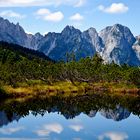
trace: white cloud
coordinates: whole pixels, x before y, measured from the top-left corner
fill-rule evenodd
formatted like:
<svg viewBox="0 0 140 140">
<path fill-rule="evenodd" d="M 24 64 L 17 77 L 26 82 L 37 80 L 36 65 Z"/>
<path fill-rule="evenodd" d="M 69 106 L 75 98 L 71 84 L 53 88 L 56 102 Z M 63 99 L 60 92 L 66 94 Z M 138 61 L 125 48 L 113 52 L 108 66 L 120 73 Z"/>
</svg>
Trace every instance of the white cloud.
<svg viewBox="0 0 140 140">
<path fill-rule="evenodd" d="M 128 139 L 128 135 L 124 133 L 116 132 L 108 132 L 98 137 L 98 140 L 105 140 L 103 139 L 107 138 L 111 140 L 124 140 Z"/>
<path fill-rule="evenodd" d="M 48 124 L 44 126 L 45 129 L 51 131 L 49 132 L 54 132 L 59 134 L 63 131 L 63 127 L 59 124 L 58 123 L 54 123 L 52 124 Z"/>
<path fill-rule="evenodd" d="M 16 127 L 12 128 L 0 128 L 0 133 L 6 135 L 10 135 L 19 131 L 24 130 L 24 127 Z"/>
<path fill-rule="evenodd" d="M 75 7 L 79 7 L 83 6 L 86 2 L 86 0 L 81 0 L 77 1 L 77 3 L 75 5 Z"/>
<path fill-rule="evenodd" d="M 86 1 L 87 0 L 0 0 L 0 7 L 20 7 L 35 6 L 51 6 L 49 5 L 53 6 L 68 5 L 70 5 L 74 7 L 79 7 L 84 5 Z"/>
<path fill-rule="evenodd" d="M 63 13 L 59 11 L 57 12 L 51 13 L 46 16 L 45 17 L 44 19 L 48 21 L 57 22 L 61 21 L 64 17 Z"/>
<path fill-rule="evenodd" d="M 39 9 L 36 13 L 37 15 L 41 15 L 50 14 L 50 10 L 49 9 L 41 8 L 43 9 Z"/>
<path fill-rule="evenodd" d="M 57 22 L 61 22 L 59 21 L 63 20 L 64 16 L 62 12 L 61 11 L 53 12 L 52 12 L 48 9 L 46 9 L 42 8 L 44 9 L 39 9 L 35 14 L 37 17 L 47 21 Z"/>
<path fill-rule="evenodd" d="M 11 10 L 6 10 L 1 12 L 0 11 L 0 16 L 3 17 L 17 18 L 21 18 L 20 19 L 27 17 L 26 16 L 18 13 Z"/>
<path fill-rule="evenodd" d="M 41 137 L 46 136 L 47 136 L 51 133 L 53 132 L 59 134 L 63 131 L 63 127 L 59 124 L 57 123 L 53 123 L 51 124 L 47 124 L 43 126 L 43 129 L 37 130 L 35 133 L 39 136 L 43 136 Z"/>
<path fill-rule="evenodd" d="M 104 12 L 107 13 L 116 14 L 120 13 L 124 13 L 128 11 L 129 9 L 127 6 L 122 3 L 114 3 L 108 7 L 106 7 L 102 5 L 98 6 L 98 8 L 99 10 Z"/>
<path fill-rule="evenodd" d="M 84 129 L 82 125 L 71 125 L 68 127 L 77 132 L 78 132 L 83 129 Z"/>
<path fill-rule="evenodd" d="M 43 130 L 37 130 L 36 133 L 37 135 L 42 137 L 47 136 L 49 136 L 50 132 L 51 131 L 45 130 L 41 129 Z"/>
<path fill-rule="evenodd" d="M 83 20 L 85 18 L 83 16 L 78 13 L 75 14 L 70 17 L 70 20 L 77 21 Z"/>
</svg>

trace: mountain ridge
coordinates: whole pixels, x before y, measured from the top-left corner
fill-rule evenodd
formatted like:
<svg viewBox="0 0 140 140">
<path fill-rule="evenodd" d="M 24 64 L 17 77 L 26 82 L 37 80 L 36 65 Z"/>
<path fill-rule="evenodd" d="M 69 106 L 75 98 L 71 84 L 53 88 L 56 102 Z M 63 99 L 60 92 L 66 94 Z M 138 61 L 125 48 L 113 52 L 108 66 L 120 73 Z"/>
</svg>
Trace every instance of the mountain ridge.
<svg viewBox="0 0 140 140">
<path fill-rule="evenodd" d="M 24 29 L 18 24 L 20 23 L 14 24 L 12 23 L 7 20 L 0 17 L 0 41 L 4 41 L 9 43 L 13 43 L 21 46 L 42 52 L 46 55 L 52 59 L 56 61 L 62 61 L 60 60 L 66 61 L 66 53 L 73 54 L 74 52 L 76 60 L 87 57 L 91 57 L 97 53 L 101 56 L 105 63 L 111 63 L 113 62 L 119 65 L 124 64 L 124 63 L 130 65 L 136 66 L 140 66 L 140 36 L 134 37 L 129 28 L 120 24 L 116 24 L 112 26 L 109 26 L 102 30 L 98 33 L 95 28 L 92 27 L 87 30 L 83 31 L 83 32 L 76 28 L 72 26 L 66 26 L 60 33 L 50 32 L 44 36 L 39 33 L 37 33 L 34 35 L 29 34 L 25 33 Z"/>
</svg>

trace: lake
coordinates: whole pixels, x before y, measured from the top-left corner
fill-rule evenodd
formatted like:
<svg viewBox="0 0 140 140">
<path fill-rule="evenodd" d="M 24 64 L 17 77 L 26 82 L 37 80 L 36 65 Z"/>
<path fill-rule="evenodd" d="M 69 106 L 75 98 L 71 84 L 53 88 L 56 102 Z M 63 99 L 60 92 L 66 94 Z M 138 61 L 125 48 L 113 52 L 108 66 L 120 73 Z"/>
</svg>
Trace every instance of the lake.
<svg viewBox="0 0 140 140">
<path fill-rule="evenodd" d="M 140 120 L 139 116 L 140 112 L 140 97 L 134 97 L 122 96 L 124 97 L 105 95 L 96 94 L 94 95 L 87 95 L 83 96 L 62 98 L 63 97 L 52 97 L 37 99 L 10 99 L 0 102 L 0 140 L 140 140 Z"/>
</svg>

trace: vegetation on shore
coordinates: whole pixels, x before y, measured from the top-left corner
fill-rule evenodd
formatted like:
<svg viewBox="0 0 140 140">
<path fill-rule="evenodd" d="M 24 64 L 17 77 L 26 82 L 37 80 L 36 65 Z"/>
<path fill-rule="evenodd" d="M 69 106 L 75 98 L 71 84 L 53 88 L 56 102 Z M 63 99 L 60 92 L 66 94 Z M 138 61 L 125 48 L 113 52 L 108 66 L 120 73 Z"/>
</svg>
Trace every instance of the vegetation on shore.
<svg viewBox="0 0 140 140">
<path fill-rule="evenodd" d="M 77 62 L 73 54 L 67 54 L 67 62 L 55 62 L 51 60 L 41 53 L 34 51 L 15 45 L 1 42 L 0 45 L 0 93 L 14 93 L 16 96 L 19 92 L 23 96 L 33 94 L 33 95 L 41 93 L 45 94 L 46 93 L 52 93 L 56 94 L 61 93 L 83 93 L 90 90 L 97 91 L 121 92 L 124 93 L 140 93 L 140 68 L 131 66 L 125 65 L 120 66 L 113 63 L 111 64 L 104 64 L 101 58 L 96 55 L 92 58 L 88 57 Z"/>
<path fill-rule="evenodd" d="M 70 82 L 60 82 L 54 83 L 51 85 L 46 84 L 39 81 L 34 82 L 36 83 L 32 84 L 28 85 L 29 84 L 23 83 L 19 84 L 19 86 L 15 87 L 8 85 L 3 86 L 3 88 L 5 92 L 10 97 L 27 97 L 27 96 L 31 97 L 35 97 L 52 96 L 59 96 L 64 97 L 81 95 L 85 95 L 86 93 L 95 94 L 96 92 L 101 93 L 109 93 L 113 94 L 118 93 L 123 95 L 124 94 L 132 94 L 139 95 L 140 93 L 140 89 L 138 88 L 134 85 L 127 85 L 124 83 L 116 84 L 118 83 L 95 83 L 91 84 L 86 83 L 82 83 L 78 85 L 78 82 L 76 87 L 75 85 L 74 85 Z"/>
</svg>

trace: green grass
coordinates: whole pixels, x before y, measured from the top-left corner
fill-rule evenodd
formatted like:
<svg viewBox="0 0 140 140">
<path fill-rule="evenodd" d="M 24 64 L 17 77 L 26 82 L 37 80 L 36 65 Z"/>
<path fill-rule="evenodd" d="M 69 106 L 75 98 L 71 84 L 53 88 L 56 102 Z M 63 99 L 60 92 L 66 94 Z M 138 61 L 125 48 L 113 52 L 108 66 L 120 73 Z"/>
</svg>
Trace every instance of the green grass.
<svg viewBox="0 0 140 140">
<path fill-rule="evenodd" d="M 3 94 L 7 93 L 12 96 L 16 97 L 16 96 L 20 97 L 33 96 L 62 96 L 66 97 L 71 96 L 83 95 L 87 92 L 91 91 L 90 93 L 94 94 L 96 92 L 102 92 L 121 93 L 139 93 L 140 91 L 135 85 L 129 85 L 125 83 L 106 83 L 108 82 L 102 83 L 90 83 L 92 84 L 84 83 L 80 83 L 82 84 L 76 83 L 77 86 L 74 85 L 70 82 L 66 81 L 53 83 L 52 85 L 49 85 L 39 80 L 35 80 L 33 81 L 29 81 L 26 83 L 18 83 L 16 88 L 14 88 L 11 86 L 7 85 L 3 86 L 3 87 L 1 90 Z"/>
</svg>

